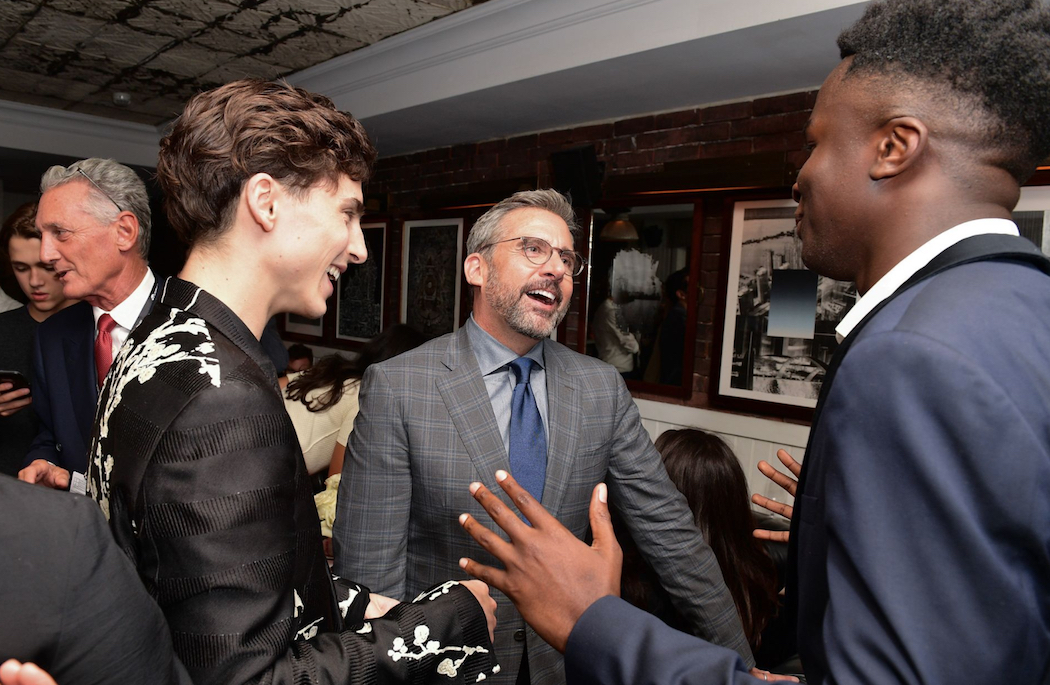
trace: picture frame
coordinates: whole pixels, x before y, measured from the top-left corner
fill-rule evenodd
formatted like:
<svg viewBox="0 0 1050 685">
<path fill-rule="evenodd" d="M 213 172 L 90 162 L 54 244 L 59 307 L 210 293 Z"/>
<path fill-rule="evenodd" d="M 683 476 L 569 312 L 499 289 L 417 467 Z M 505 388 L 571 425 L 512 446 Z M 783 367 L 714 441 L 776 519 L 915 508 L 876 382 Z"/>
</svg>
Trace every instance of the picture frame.
<svg viewBox="0 0 1050 685">
<path fill-rule="evenodd" d="M 363 264 L 350 264 L 347 270 L 337 282 L 335 316 L 335 340 L 365 342 L 382 332 L 384 320 L 385 270 L 388 222 L 370 222 L 361 225 L 368 256 Z"/>
<path fill-rule="evenodd" d="M 1050 186 L 1030 186 L 1021 188 L 1019 201 L 1013 211 L 1013 220 L 1017 225 L 1022 236 L 1032 241 L 1045 255 L 1050 256 Z"/>
<path fill-rule="evenodd" d="M 320 342 L 324 339 L 324 317 L 320 317 L 315 319 L 310 319 L 297 314 L 285 313 L 285 332 L 303 336 L 307 341 Z"/>
<path fill-rule="evenodd" d="M 720 304 L 721 337 L 714 373 L 715 401 L 740 410 L 804 419 L 811 418 L 827 368 L 838 345 L 834 328 L 857 300 L 855 285 L 822 277 L 804 267 L 801 258 L 801 244 L 795 232 L 795 202 L 787 198 L 761 199 L 729 198 L 724 216 L 725 264 L 723 269 L 724 299 Z"/>
<path fill-rule="evenodd" d="M 404 221 L 403 229 L 402 270 L 400 321 L 412 326 L 428 337 L 434 337 L 455 331 L 459 327 L 464 219 L 460 218 Z"/>
</svg>

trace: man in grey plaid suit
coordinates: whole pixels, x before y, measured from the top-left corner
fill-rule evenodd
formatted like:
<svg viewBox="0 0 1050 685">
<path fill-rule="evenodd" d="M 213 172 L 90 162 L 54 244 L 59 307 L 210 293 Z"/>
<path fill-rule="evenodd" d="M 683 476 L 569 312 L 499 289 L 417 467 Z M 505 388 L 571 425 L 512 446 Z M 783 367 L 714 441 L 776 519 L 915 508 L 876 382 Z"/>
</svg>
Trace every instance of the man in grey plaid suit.
<svg viewBox="0 0 1050 685">
<path fill-rule="evenodd" d="M 548 339 L 568 308 L 573 286 L 584 260 L 572 250 L 576 221 L 570 202 L 554 190 L 522 191 L 496 205 L 476 222 L 468 239 L 464 270 L 473 295 L 472 315 L 464 327 L 405 354 L 369 368 L 362 381 L 359 410 L 343 467 L 334 533 L 335 570 L 391 597 L 411 597 L 440 580 L 465 576 L 457 562 L 464 555 L 486 564 L 496 563 L 461 530 L 456 518 L 463 512 L 482 513 L 467 488 L 475 480 L 500 493 L 493 476 L 497 469 L 511 470 L 511 401 L 516 378 L 508 364 L 522 356 L 532 360 L 530 382 L 548 447 L 540 501 L 581 540 L 589 534 L 588 506 L 592 489 L 601 481 L 608 483 L 611 498 L 641 550 L 697 635 L 737 651 L 751 667 L 753 658 L 715 558 L 696 527 L 685 500 L 670 481 L 620 374 L 612 367 Z M 495 645 L 502 671 L 494 678 L 497 683 L 557 684 L 566 681 L 561 656 L 528 627 L 504 594 L 494 593 L 499 603 Z"/>
</svg>

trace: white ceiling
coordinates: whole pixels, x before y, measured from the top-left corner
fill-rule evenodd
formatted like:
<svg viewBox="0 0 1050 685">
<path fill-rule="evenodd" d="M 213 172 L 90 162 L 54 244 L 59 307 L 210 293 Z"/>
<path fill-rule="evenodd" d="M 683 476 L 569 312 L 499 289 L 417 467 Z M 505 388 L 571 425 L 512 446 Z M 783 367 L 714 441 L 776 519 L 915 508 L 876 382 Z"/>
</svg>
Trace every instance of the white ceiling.
<svg viewBox="0 0 1050 685">
<path fill-rule="evenodd" d="M 464 142 L 478 141 L 663 111 L 815 88 L 838 61 L 835 36 L 862 13 L 865 3 L 854 0 L 489 0 L 289 76 L 291 82 L 328 95 L 363 121 L 384 157 Z M 82 156 L 97 154 L 100 147 L 129 163 L 155 164 L 156 143 L 163 128 L 0 101 L 0 146 Z"/>
</svg>

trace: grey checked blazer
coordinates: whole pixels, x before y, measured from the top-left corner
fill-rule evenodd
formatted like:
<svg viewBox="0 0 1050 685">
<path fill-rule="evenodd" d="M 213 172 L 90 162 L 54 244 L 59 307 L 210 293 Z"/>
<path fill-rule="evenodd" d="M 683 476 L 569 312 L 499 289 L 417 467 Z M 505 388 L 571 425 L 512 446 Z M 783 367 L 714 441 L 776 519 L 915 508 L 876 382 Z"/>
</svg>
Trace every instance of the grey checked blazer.
<svg viewBox="0 0 1050 685">
<path fill-rule="evenodd" d="M 466 577 L 457 562 L 464 555 L 486 564 L 497 564 L 460 527 L 456 518 L 465 511 L 486 523 L 489 518 L 468 493 L 469 482 L 478 481 L 503 496 L 493 477 L 497 469 L 509 470 L 509 459 L 465 328 L 368 369 L 361 384 L 360 409 L 344 461 L 334 533 L 337 573 L 352 578 L 387 596 L 409 598 L 440 580 Z M 593 487 L 603 480 L 609 485 L 611 504 L 621 512 L 641 550 L 699 636 L 738 651 L 750 666 L 753 660 L 731 598 L 713 554 L 696 527 L 685 500 L 670 481 L 621 377 L 611 366 L 548 341 L 545 351 L 550 436 L 543 505 L 581 540 L 589 535 L 588 505 Z M 513 683 L 520 665 L 522 628 L 526 639 L 533 684 L 564 683 L 562 658 L 528 627 L 505 596 L 493 590 L 499 604 L 495 646 L 502 669 L 495 683 Z"/>
</svg>

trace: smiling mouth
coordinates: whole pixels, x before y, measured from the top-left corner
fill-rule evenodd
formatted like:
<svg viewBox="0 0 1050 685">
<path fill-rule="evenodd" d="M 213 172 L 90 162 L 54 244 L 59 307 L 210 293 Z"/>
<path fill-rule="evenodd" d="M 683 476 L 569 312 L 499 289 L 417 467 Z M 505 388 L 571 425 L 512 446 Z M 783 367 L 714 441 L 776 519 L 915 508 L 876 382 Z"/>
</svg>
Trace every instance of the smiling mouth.
<svg viewBox="0 0 1050 685">
<path fill-rule="evenodd" d="M 561 298 L 553 293 L 546 290 L 538 289 L 528 290 L 525 293 L 529 298 L 546 306 L 553 306 L 559 303 Z"/>
<path fill-rule="evenodd" d="M 336 283 L 338 280 L 342 272 L 340 268 L 335 265 L 331 265 L 326 271 L 327 276 L 332 283 Z"/>
</svg>

